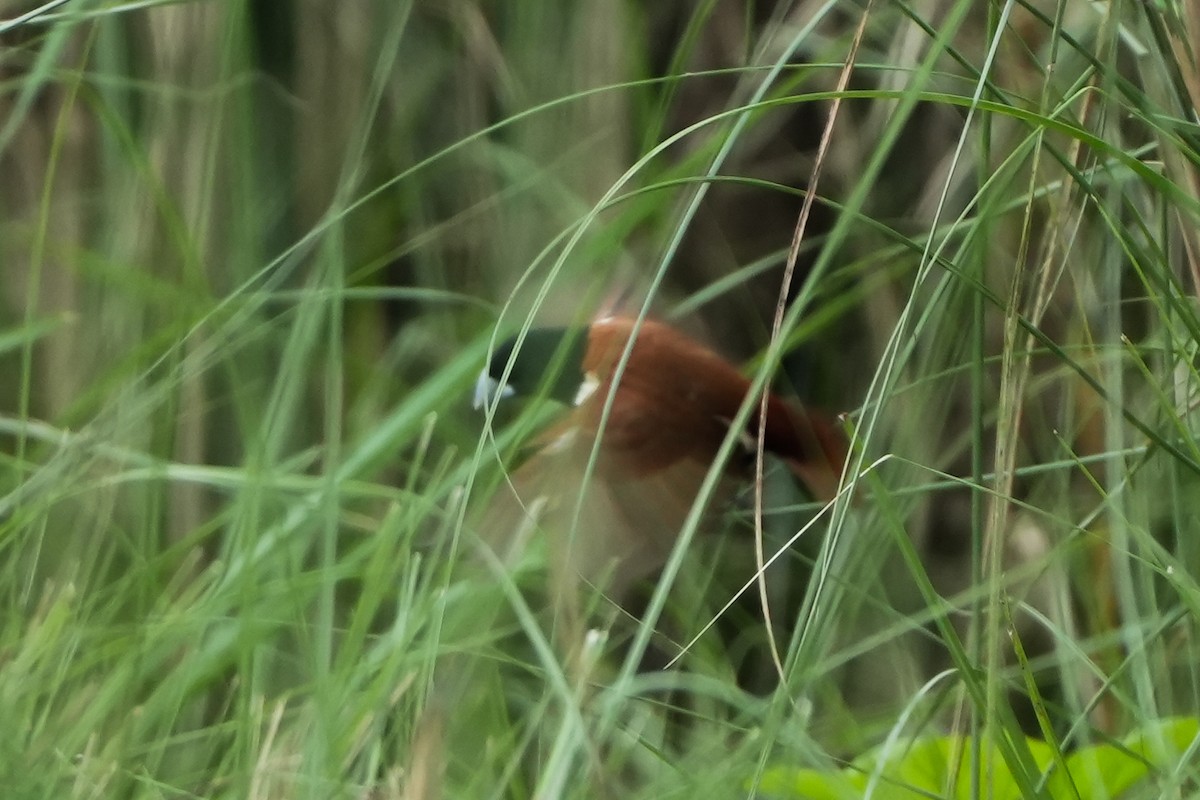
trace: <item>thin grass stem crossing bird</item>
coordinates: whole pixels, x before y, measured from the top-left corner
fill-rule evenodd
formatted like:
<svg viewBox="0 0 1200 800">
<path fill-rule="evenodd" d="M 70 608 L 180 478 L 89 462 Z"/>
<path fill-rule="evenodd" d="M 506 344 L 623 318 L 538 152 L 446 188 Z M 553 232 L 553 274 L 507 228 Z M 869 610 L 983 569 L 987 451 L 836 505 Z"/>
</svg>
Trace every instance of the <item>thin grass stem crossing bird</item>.
<svg viewBox="0 0 1200 800">
<path fill-rule="evenodd" d="M 706 475 L 752 387 L 751 380 L 713 350 L 665 323 L 611 315 L 582 328 L 537 328 L 498 347 L 476 384 L 476 407 L 504 398 L 542 395 L 571 407 L 568 413 L 536 441 L 534 454 L 511 474 L 512 497 L 496 499 L 481 525 L 499 533 L 491 541 L 503 543 L 512 532 L 540 529 L 553 538 L 574 527 L 565 558 L 579 576 L 610 591 L 618 599 L 635 582 L 663 567 Z M 767 401 L 764 450 L 784 463 L 816 499 L 829 500 L 835 495 L 847 446 L 830 416 L 769 393 Z M 743 458 L 731 459 L 717 502 L 751 477 L 760 409 L 756 401 L 747 426 L 736 434 L 744 446 Z M 589 485 L 580 488 L 598 439 L 598 453 Z M 618 381 L 615 372 L 632 337 L 632 348 Z M 583 490 L 577 518 L 572 515 Z M 603 415 L 611 392 L 611 409 Z"/>
</svg>

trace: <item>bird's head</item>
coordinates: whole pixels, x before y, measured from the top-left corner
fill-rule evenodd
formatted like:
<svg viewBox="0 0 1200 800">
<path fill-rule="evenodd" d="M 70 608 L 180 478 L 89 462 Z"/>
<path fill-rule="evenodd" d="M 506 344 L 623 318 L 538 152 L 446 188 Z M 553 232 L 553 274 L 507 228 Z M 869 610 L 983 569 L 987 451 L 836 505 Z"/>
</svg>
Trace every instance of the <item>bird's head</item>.
<svg viewBox="0 0 1200 800">
<path fill-rule="evenodd" d="M 583 364 L 587 349 L 587 330 L 579 328 L 537 328 L 529 330 L 519 343 L 516 335 L 499 346 L 476 382 L 473 405 L 477 410 L 495 401 L 497 397 L 504 398 L 514 396 L 547 397 L 571 406 L 576 403 L 581 387 L 585 381 Z M 510 371 L 506 380 L 501 382 L 506 370 Z"/>
</svg>

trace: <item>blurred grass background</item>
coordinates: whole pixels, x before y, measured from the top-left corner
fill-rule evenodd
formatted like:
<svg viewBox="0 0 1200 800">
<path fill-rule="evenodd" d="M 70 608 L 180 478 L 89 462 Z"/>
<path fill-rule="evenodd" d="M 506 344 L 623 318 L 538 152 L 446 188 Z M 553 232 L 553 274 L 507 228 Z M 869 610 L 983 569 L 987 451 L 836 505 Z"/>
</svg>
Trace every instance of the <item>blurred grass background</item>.
<svg viewBox="0 0 1200 800">
<path fill-rule="evenodd" d="M 1019 767 L 1021 732 L 1036 733 L 1066 751 L 1196 711 L 1200 690 L 1196 295 L 1200 274 L 1200 14 L 1192 4 L 1119 2 L 569 2 L 333 3 L 304 0 L 0 3 L 0 459 L 0 777 L 6 797 L 744 797 L 779 765 L 831 770 L 890 736 L 971 732 Z M 613 302 L 668 318 L 761 370 L 790 241 L 835 97 L 841 101 L 789 295 L 780 375 L 804 400 L 851 413 L 864 475 L 824 527 L 804 605 L 785 620 L 785 682 L 763 694 L 743 691 L 720 650 L 681 673 L 597 679 L 587 692 L 538 643 L 537 620 L 519 613 L 505 630 L 471 629 L 497 605 L 521 607 L 511 590 L 460 579 L 455 567 L 472 545 L 462 515 L 499 476 L 468 394 L 491 339 L 523 324 L 574 322 Z M 439 736 L 422 722 L 439 658 L 466 652 L 485 663 L 452 733 Z M 1146 797 L 1181 796 L 1198 778 L 1188 754 L 1157 764 Z M 688 694 L 682 731 L 662 709 L 661 687 Z M 835 91 L 850 52 L 856 53 L 846 92 Z M 979 786 L 989 778 L 978 756 L 968 770 Z"/>
</svg>

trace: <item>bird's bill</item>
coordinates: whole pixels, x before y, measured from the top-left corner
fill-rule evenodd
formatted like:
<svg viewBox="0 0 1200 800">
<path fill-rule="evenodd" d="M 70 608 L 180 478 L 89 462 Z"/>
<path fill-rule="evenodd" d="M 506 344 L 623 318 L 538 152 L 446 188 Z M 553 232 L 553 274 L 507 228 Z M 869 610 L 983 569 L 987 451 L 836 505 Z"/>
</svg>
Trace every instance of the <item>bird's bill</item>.
<svg viewBox="0 0 1200 800">
<path fill-rule="evenodd" d="M 480 375 L 475 385 L 473 403 L 473 409 L 478 410 L 494 403 L 498 398 L 503 399 L 513 396 L 515 392 L 512 385 L 502 385 L 485 370 Z"/>
</svg>

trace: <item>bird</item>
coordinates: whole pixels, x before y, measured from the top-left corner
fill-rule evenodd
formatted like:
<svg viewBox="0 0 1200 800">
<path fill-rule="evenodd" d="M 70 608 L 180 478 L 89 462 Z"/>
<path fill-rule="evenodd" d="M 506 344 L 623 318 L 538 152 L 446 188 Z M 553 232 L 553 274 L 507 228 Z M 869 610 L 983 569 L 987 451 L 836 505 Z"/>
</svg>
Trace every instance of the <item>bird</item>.
<svg viewBox="0 0 1200 800">
<path fill-rule="evenodd" d="M 517 467 L 480 521 L 481 536 L 512 562 L 539 530 L 551 539 L 547 544 L 552 558 L 567 565 L 574 576 L 602 589 L 619 601 L 636 584 L 664 566 L 734 419 L 753 386 L 751 380 L 719 353 L 665 322 L 612 314 L 575 327 L 533 328 L 498 345 L 475 384 L 475 407 L 517 398 L 542 396 L 570 409 L 534 442 L 532 455 Z M 784 463 L 814 499 L 828 501 L 835 497 L 848 446 L 833 416 L 767 392 L 764 450 Z M 731 460 L 709 506 L 726 504 L 752 476 L 760 407 L 756 397 L 748 424 L 737 433 L 741 452 Z M 630 354 L 618 378 L 617 369 L 632 338 Z M 605 407 L 611 392 L 611 406 L 605 419 Z M 593 448 L 598 451 L 589 475 Z"/>
<path fill-rule="evenodd" d="M 465 721 L 475 718 L 468 706 L 497 700 L 492 694 L 478 690 L 494 669 L 503 674 L 500 685 L 520 696 L 513 684 L 537 678 L 534 670 L 503 671 L 505 664 L 521 663 L 522 635 L 531 621 L 516 622 L 507 606 L 516 601 L 496 587 L 509 581 L 488 581 L 497 565 L 513 571 L 524 602 L 553 639 L 574 686 L 590 686 L 596 678 L 588 644 L 597 629 L 616 635 L 612 643 L 618 650 L 649 580 L 665 566 L 696 503 L 707 503 L 701 522 L 705 532 L 723 527 L 718 509 L 736 501 L 740 487 L 752 477 L 759 416 L 757 402 L 744 429 L 736 433 L 741 448 L 708 498 L 701 495 L 708 473 L 753 384 L 734 364 L 694 338 L 661 321 L 612 314 L 578 326 L 533 328 L 498 345 L 478 377 L 473 398 L 476 409 L 537 396 L 566 407 L 561 417 L 533 439 L 527 454 L 490 496 L 476 504 L 471 524 L 481 551 L 468 567 L 488 566 L 484 574 L 469 569 L 463 582 L 470 590 L 451 593 L 440 634 L 448 641 L 479 642 L 481 631 L 494 631 L 506 654 L 504 659 L 476 657 L 469 645 L 452 648 L 438 663 L 433 686 L 410 747 L 412 773 L 436 784 L 443 769 L 444 744 L 478 733 Z M 768 392 L 763 449 L 785 464 L 814 498 L 827 501 L 835 496 L 848 447 L 833 417 Z M 663 668 L 676 651 L 677 625 L 660 619 L 655 625 L 655 640 L 638 660 L 642 668 Z M 582 608 L 579 599 L 587 586 L 591 598 L 606 602 Z M 609 611 L 608 623 L 593 624 L 600 609 Z M 619 375 L 617 369 L 632 339 L 631 351 Z M 550 580 L 539 582 L 542 568 Z"/>
</svg>

